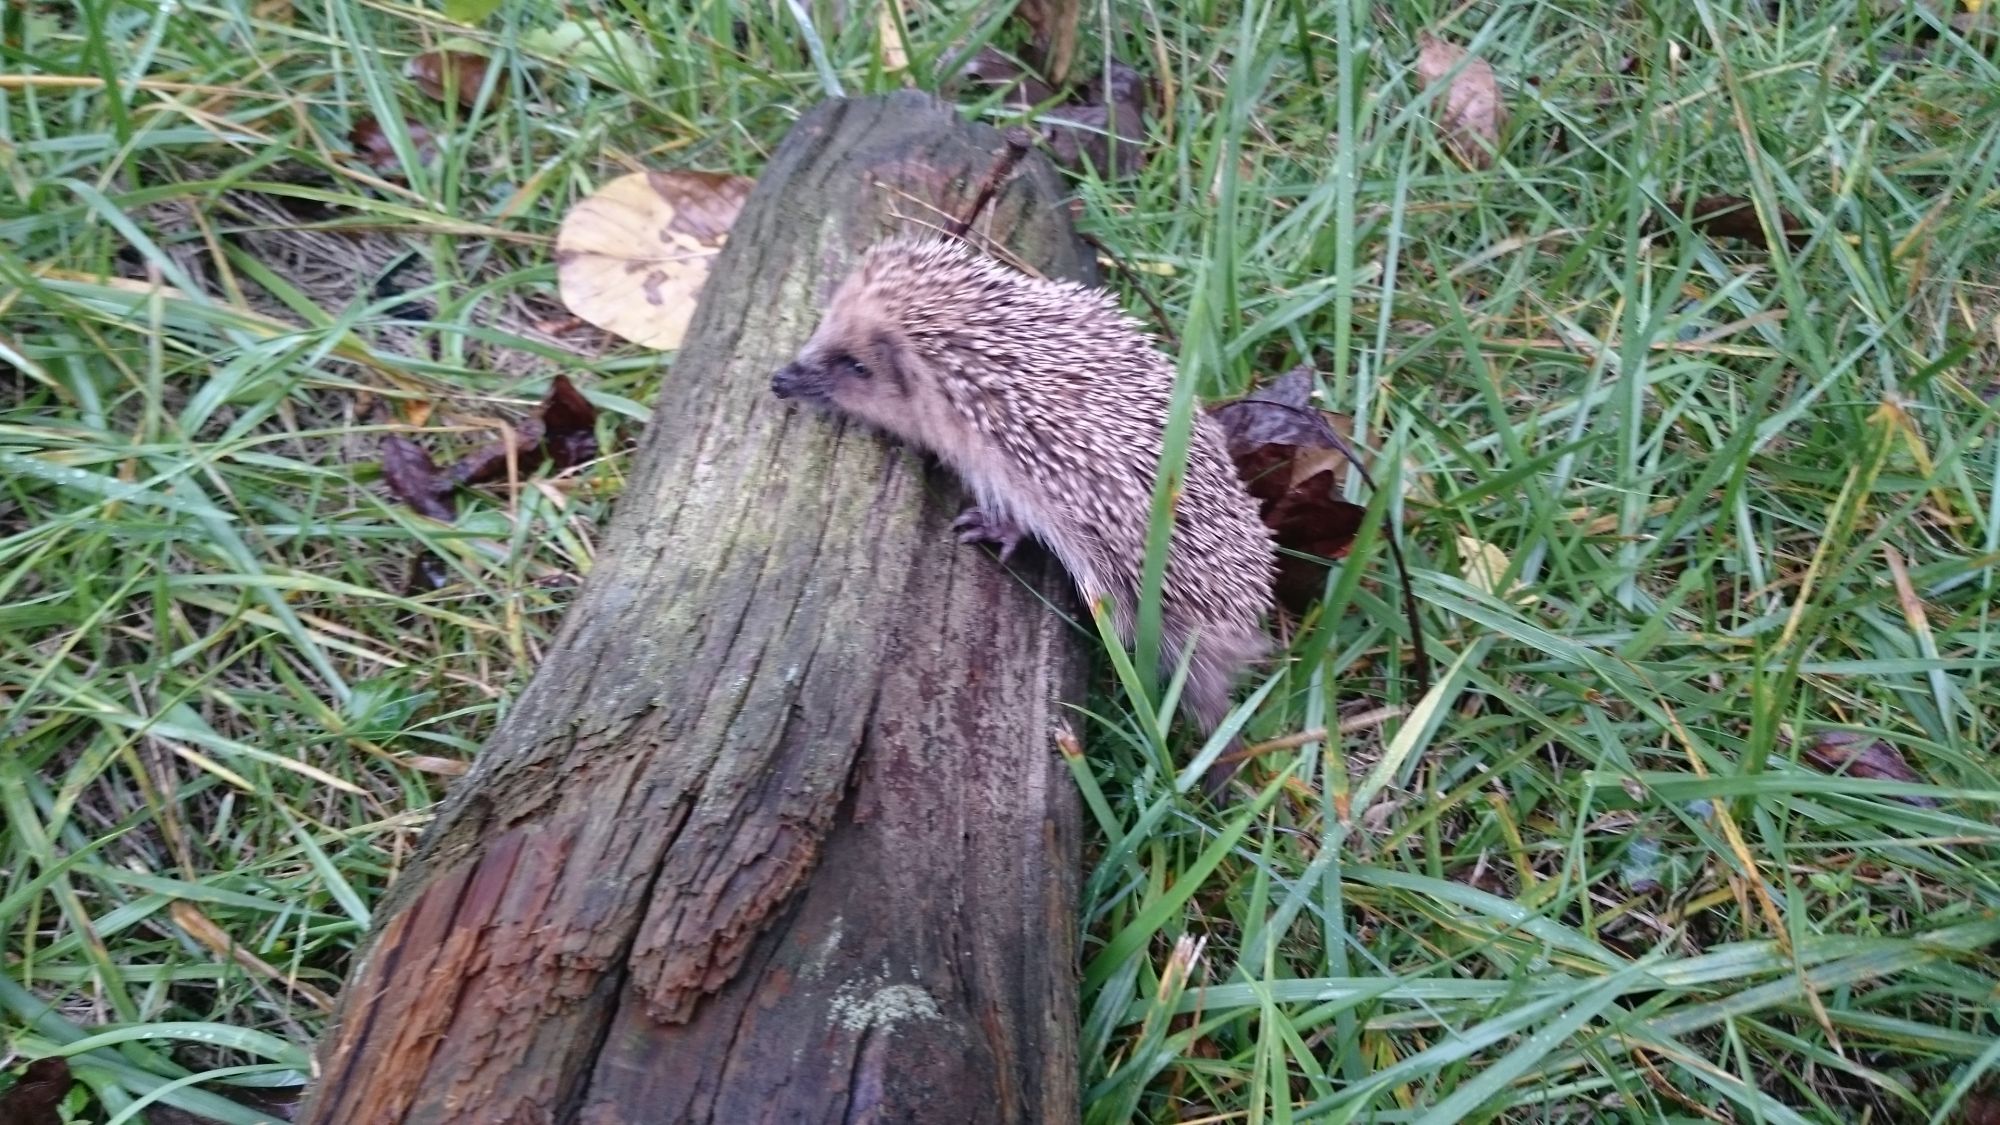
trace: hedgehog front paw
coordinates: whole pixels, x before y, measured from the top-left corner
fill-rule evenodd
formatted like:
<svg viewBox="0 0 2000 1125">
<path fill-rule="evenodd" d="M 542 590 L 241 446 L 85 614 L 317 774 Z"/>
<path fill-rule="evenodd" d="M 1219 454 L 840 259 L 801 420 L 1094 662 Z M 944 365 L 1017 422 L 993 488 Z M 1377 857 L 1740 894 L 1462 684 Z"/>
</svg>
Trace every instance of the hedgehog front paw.
<svg viewBox="0 0 2000 1125">
<path fill-rule="evenodd" d="M 999 547 L 999 558 L 1003 563 L 1009 560 L 1020 544 L 1028 536 L 1028 532 L 1005 517 L 993 515 L 975 505 L 965 509 L 952 523 L 953 530 L 959 532 L 958 538 L 961 543 L 991 542 Z"/>
</svg>

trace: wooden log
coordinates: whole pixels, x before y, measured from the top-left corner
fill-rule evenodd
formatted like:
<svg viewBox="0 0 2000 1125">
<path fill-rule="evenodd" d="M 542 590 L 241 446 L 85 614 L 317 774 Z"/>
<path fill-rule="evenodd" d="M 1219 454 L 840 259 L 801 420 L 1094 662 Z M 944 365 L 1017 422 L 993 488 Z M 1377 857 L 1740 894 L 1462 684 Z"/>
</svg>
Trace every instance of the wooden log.
<svg viewBox="0 0 2000 1125">
<path fill-rule="evenodd" d="M 320 1054 L 321 1073 L 301 1121 L 334 1125 L 440 1122 L 1051 1122 L 1077 1119 L 1074 979 L 1079 809 L 1052 736 L 1081 683 L 1080 635 L 1051 606 L 1077 611 L 1066 581 L 1046 560 L 1009 569 L 948 533 L 962 493 L 948 475 L 864 430 L 775 399 L 768 378 L 806 338 L 828 293 L 867 243 L 916 224 L 942 228 L 966 211 L 1006 149 L 1000 133 L 923 94 L 822 103 L 799 121 L 772 158 L 714 267 L 590 576 L 532 681 L 443 806 L 413 866 L 386 895 Z M 976 230 L 1044 274 L 1091 279 L 1093 258 L 1072 231 L 1052 167 L 1032 154 L 1000 185 Z"/>
</svg>

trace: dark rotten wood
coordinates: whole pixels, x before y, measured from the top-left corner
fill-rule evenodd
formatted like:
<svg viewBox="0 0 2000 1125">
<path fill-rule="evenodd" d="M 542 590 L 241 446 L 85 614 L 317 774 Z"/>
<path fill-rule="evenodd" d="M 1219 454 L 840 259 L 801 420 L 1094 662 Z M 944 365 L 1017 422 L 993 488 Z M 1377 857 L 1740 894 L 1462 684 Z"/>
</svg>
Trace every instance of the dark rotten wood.
<svg viewBox="0 0 2000 1125">
<path fill-rule="evenodd" d="M 767 378 L 805 338 L 827 293 L 866 243 L 915 221 L 942 228 L 968 203 L 1006 147 L 1000 135 L 923 94 L 824 103 L 799 122 L 773 157 L 715 267 L 588 582 L 529 687 L 442 808 L 416 863 L 387 896 L 321 1055 L 322 1075 L 302 1121 L 346 1125 L 410 1122 L 1055 1122 L 1077 1119 L 1073 980 L 1078 818 L 1072 785 L 1050 738 L 1080 683 L 1077 636 L 1043 598 L 1075 610 L 1059 572 L 1007 573 L 988 552 L 956 544 L 946 528 L 962 497 L 949 477 L 871 434 L 774 399 Z M 1092 278 L 1092 260 L 1071 229 L 1049 164 L 1029 156 L 978 225 L 1024 262 L 1050 275 Z"/>
</svg>

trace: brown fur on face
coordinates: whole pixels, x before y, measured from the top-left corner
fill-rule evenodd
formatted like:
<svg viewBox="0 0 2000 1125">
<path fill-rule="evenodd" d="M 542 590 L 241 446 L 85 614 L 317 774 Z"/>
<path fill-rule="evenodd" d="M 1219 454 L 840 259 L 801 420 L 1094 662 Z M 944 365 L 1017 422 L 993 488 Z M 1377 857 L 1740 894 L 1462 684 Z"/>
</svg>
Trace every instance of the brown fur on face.
<svg viewBox="0 0 2000 1125">
<path fill-rule="evenodd" d="M 1104 599 L 1122 640 L 1132 642 L 1155 478 L 1174 387 L 1174 366 L 1103 291 L 1032 278 L 942 240 L 900 239 L 874 246 L 835 292 L 825 316 L 793 361 L 773 375 L 772 391 L 840 412 L 936 454 L 959 473 L 977 497 L 978 526 L 1032 534 L 1058 557 L 1086 599 Z M 1162 673 L 1171 677 L 1188 645 L 1194 645 L 1181 709 L 1208 733 L 1229 713 L 1233 682 L 1269 646 L 1261 621 L 1271 604 L 1276 559 L 1270 535 L 1228 456 L 1215 422 L 1197 410 L 1169 551 L 1162 601 Z"/>
<path fill-rule="evenodd" d="M 829 312 L 796 359 L 774 375 L 771 386 L 778 397 L 799 399 L 861 420 L 909 443 L 935 451 L 963 428 L 941 390 L 939 379 L 884 310 L 870 306 L 866 292 L 855 292 L 850 285 L 837 292 Z"/>
</svg>

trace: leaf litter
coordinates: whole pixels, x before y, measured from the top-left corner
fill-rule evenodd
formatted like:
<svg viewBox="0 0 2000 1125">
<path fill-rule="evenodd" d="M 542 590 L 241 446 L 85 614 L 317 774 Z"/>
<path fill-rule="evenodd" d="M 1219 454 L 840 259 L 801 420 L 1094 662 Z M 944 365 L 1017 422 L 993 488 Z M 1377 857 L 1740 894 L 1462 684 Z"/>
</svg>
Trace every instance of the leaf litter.
<svg viewBox="0 0 2000 1125">
<path fill-rule="evenodd" d="M 406 64 L 405 73 L 420 90 L 433 100 L 444 102 L 455 99 L 460 106 L 470 109 L 476 104 L 480 90 L 485 82 L 490 61 L 487 56 L 470 51 L 439 49 L 416 55 Z M 497 82 L 491 99 L 497 102 L 501 93 Z"/>
<path fill-rule="evenodd" d="M 1262 517 L 1275 534 L 1282 552 L 1279 559 L 1279 599 L 1293 612 L 1302 614 L 1322 594 L 1328 563 L 1345 556 L 1359 530 L 1365 508 L 1342 498 L 1350 462 L 1352 419 L 1318 408 L 1313 402 L 1312 372 L 1301 365 L 1247 396 L 1210 407 L 1209 414 L 1221 425 L 1229 452 L 1248 490 L 1259 501 Z"/>
<path fill-rule="evenodd" d="M 418 513 L 447 524 L 455 519 L 455 489 L 508 478 L 510 465 L 523 477 L 548 464 L 561 473 L 596 458 L 599 446 L 595 431 L 597 410 L 565 376 L 556 376 L 537 413 L 510 431 L 508 436 L 473 449 L 447 467 L 441 469 L 426 450 L 405 435 L 391 434 L 381 439 L 380 462 L 383 478 L 394 496 Z"/>
<path fill-rule="evenodd" d="M 755 182 L 747 176 L 685 170 L 636 172 L 612 180 L 572 207 L 563 219 L 557 236 L 555 257 L 561 298 L 573 314 L 613 335 L 649 348 L 671 350 L 680 347 L 714 258 L 718 255 Z"/>
<path fill-rule="evenodd" d="M 1444 90 L 1434 105 L 1434 118 L 1443 133 L 1447 147 L 1469 167 L 1481 169 L 1491 166 L 1507 118 L 1494 69 L 1485 59 L 1470 56 L 1464 48 L 1427 34 L 1421 34 L 1415 70 L 1425 89 L 1444 84 Z M 1451 73 L 1463 60 L 1465 64 L 1455 75 Z"/>
</svg>

